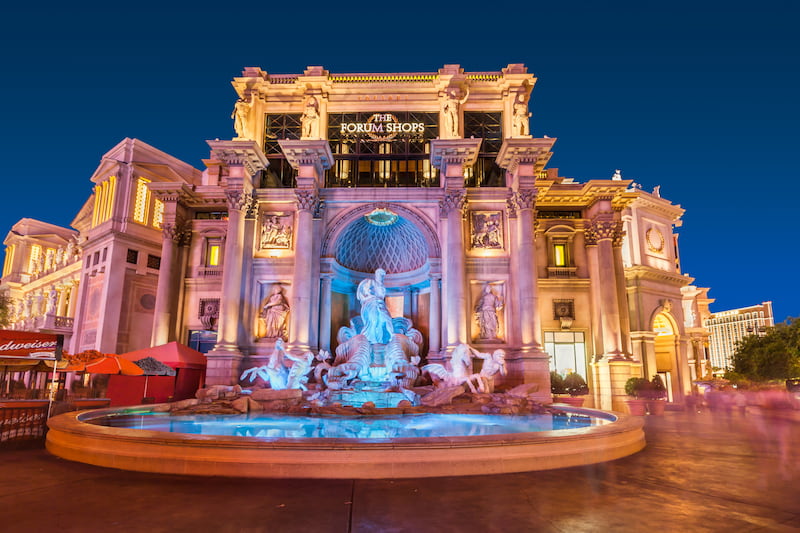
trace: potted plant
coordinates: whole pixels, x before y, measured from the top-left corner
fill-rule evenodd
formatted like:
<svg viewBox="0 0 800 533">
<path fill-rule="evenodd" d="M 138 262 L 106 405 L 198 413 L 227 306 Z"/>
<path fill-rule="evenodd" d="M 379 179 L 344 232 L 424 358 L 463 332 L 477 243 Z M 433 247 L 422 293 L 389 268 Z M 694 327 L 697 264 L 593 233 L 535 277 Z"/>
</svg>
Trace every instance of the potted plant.
<svg viewBox="0 0 800 533">
<path fill-rule="evenodd" d="M 552 394 L 555 402 L 557 396 L 566 394 L 566 390 L 564 384 L 564 378 L 560 374 L 555 371 L 551 371 L 550 374 L 551 394 Z"/>
<path fill-rule="evenodd" d="M 647 400 L 647 394 L 651 387 L 650 381 L 645 378 L 635 377 L 630 377 L 625 384 L 625 391 L 629 398 L 626 401 L 630 414 L 641 416 L 646 414 Z"/>
<path fill-rule="evenodd" d="M 660 376 L 657 374 L 653 376 L 650 382 L 650 387 L 648 391 L 647 408 L 651 415 L 662 415 L 665 409 L 667 393 L 666 388 Z"/>
<path fill-rule="evenodd" d="M 583 397 L 590 391 L 584 378 L 579 373 L 571 372 L 564 378 L 563 382 L 566 392 L 569 396 L 561 399 L 562 402 L 579 407 L 583 405 L 584 401 Z"/>
</svg>

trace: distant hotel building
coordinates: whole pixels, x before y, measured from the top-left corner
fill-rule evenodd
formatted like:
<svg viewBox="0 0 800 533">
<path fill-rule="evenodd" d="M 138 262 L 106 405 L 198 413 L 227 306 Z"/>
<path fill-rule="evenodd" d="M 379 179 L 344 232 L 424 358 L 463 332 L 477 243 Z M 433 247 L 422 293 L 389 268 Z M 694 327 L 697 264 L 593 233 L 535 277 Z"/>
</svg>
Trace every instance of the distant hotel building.
<svg viewBox="0 0 800 533">
<path fill-rule="evenodd" d="M 280 336 L 292 351 L 334 350 L 340 343 L 337 332 L 360 312 L 356 288 L 378 268 L 386 269 L 386 303 L 392 315 L 408 317 L 423 337 L 422 361 L 441 362 L 462 342 L 486 352 L 503 348 L 510 371 L 505 384 L 535 383 L 541 399 L 550 399 L 549 371 L 575 371 L 587 377 L 594 407 L 623 410 L 627 378 L 662 374 L 672 400 L 679 402 L 706 368 L 707 331 L 701 326 L 710 300 L 679 267 L 676 228 L 685 210 L 611 171 L 602 179 L 576 180 L 547 167 L 556 139 L 530 135 L 528 105 L 536 79 L 523 65 L 512 64 L 497 72 L 466 72 L 456 64 L 428 73 L 336 74 L 315 66 L 300 74 L 277 75 L 249 67 L 232 82 L 239 99 L 233 113 L 236 138 L 209 141 L 209 156 L 198 169 L 136 139 L 124 139 L 105 154 L 89 180 L 95 186 L 68 229 L 26 218 L 14 225 L 5 240 L 6 256 L 0 290 L 13 298 L 12 322 L 14 329 L 63 332 L 69 352 L 93 349 L 116 354 L 179 340 L 207 354 L 209 384 L 235 384 L 244 369 L 264 364 Z M 275 299 L 289 312 L 274 322 L 265 311 Z"/>
<path fill-rule="evenodd" d="M 774 326 L 774 321 L 772 307 L 772 302 L 764 302 L 759 305 L 713 313 L 705 321 L 705 326 L 710 331 L 709 348 L 712 367 L 726 370 L 732 368 L 732 358 L 736 350 L 736 344 L 748 335 L 764 335 L 768 329 Z"/>
</svg>

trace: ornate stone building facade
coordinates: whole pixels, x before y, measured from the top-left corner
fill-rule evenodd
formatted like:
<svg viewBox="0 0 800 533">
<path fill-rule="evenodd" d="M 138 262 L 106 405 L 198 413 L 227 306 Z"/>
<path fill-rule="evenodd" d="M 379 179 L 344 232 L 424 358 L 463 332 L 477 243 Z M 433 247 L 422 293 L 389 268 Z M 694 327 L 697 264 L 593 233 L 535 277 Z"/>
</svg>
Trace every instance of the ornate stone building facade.
<svg viewBox="0 0 800 533">
<path fill-rule="evenodd" d="M 677 402 L 704 368 L 707 339 L 699 322 L 705 296 L 679 268 L 675 233 L 683 209 L 619 176 L 580 182 L 546 167 L 556 139 L 532 137 L 527 106 L 536 78 L 522 65 L 512 64 L 498 72 L 465 72 L 457 65 L 446 65 L 435 73 L 334 74 L 315 66 L 298 75 L 275 75 L 250 67 L 232 82 L 239 99 L 232 114 L 236 138 L 208 141 L 210 154 L 201 171 L 137 140 L 125 139 L 105 155 L 92 178 L 95 190 L 68 230 L 25 219 L 13 227 L 6 240 L 6 263 L 0 288 L 19 302 L 14 327 L 56 329 L 68 335 L 68 349 L 121 352 L 178 340 L 208 352 L 208 384 L 235 383 L 243 368 L 264 363 L 279 337 L 294 351 L 334 349 L 338 330 L 359 314 L 357 286 L 379 268 L 385 269 L 386 305 L 392 316 L 407 316 L 424 336 L 424 359 L 439 362 L 461 342 L 486 351 L 501 348 L 507 352 L 508 383 L 536 382 L 542 399 L 549 399 L 549 370 L 576 371 L 588 378 L 595 407 L 621 409 L 627 377 L 663 373 Z"/>
</svg>

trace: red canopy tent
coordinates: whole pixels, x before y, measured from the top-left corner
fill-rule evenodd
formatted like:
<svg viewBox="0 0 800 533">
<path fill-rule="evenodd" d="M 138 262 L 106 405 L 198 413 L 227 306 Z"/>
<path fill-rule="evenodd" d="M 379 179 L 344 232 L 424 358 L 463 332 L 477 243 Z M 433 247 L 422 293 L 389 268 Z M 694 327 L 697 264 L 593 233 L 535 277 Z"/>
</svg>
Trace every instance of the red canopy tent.
<svg viewBox="0 0 800 533">
<path fill-rule="evenodd" d="M 193 398 L 203 382 L 206 368 L 206 358 L 204 354 L 177 342 L 171 342 L 166 344 L 125 353 L 119 356 L 131 361 L 136 361 L 149 357 L 153 358 L 176 370 L 176 376 L 150 376 L 146 395 L 156 403 L 167 401 L 171 397 L 175 400 Z M 119 399 L 112 398 L 112 405 L 121 405 L 135 403 L 139 403 L 144 393 L 145 381 L 142 377 L 128 376 L 112 376 L 116 386 L 113 388 L 121 393 Z M 125 397 L 121 396 L 124 390 Z"/>
</svg>

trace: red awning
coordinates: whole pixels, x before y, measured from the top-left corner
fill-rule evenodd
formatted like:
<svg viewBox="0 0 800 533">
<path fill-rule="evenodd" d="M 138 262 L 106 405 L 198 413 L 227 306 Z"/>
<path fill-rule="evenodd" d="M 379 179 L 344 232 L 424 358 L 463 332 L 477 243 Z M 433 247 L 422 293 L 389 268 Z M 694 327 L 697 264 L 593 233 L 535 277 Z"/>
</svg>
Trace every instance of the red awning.
<svg viewBox="0 0 800 533">
<path fill-rule="evenodd" d="M 173 368 L 192 368 L 205 369 L 207 362 L 205 355 L 197 351 L 177 342 L 171 342 L 163 345 L 147 348 L 121 354 L 121 356 L 131 361 L 136 361 L 147 357 L 151 357 Z"/>
</svg>

